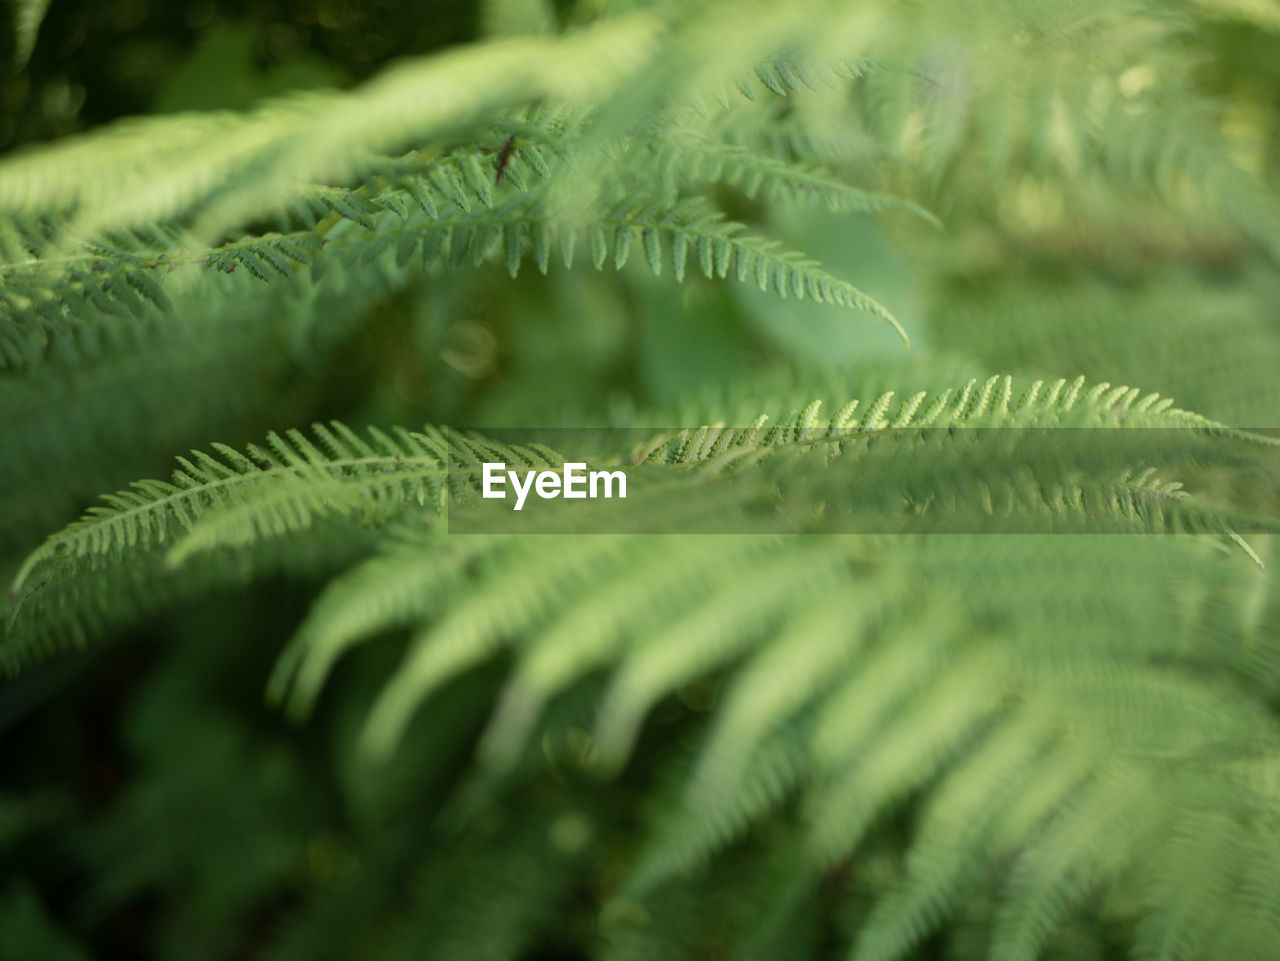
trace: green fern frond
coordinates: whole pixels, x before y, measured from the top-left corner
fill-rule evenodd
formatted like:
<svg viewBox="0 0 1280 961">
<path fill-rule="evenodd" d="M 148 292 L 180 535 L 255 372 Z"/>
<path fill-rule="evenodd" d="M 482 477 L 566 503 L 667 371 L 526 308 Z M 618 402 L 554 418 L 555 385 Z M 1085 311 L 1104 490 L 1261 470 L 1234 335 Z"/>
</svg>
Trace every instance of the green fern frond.
<svg viewBox="0 0 1280 961">
<path fill-rule="evenodd" d="M 646 160 L 645 169 L 660 172 L 673 190 L 682 178 L 697 182 L 721 183 L 740 188 L 749 199 L 761 195 L 772 203 L 781 205 L 796 204 L 807 200 L 819 202 L 834 212 L 880 213 L 889 210 L 900 210 L 912 213 L 936 227 L 942 227 L 937 217 L 917 204 L 893 195 L 861 189 L 846 183 L 820 167 L 795 164 L 737 145 L 699 142 L 693 139 L 660 142 Z"/>
<path fill-rule="evenodd" d="M 513 105 L 542 96 L 574 102 L 623 75 L 651 44 L 657 25 L 650 17 L 638 16 L 607 22 L 574 37 L 556 41 L 540 38 L 509 39 L 394 69 L 356 95 L 324 94 L 298 95 L 269 104 L 247 117 L 159 118 L 140 120 L 63 146 L 42 156 L 38 164 L 15 157 L 0 166 L 0 206 L 29 213 L 78 209 L 75 233 L 86 234 L 180 217 L 217 193 L 217 203 L 197 223 L 197 236 L 216 236 L 247 216 L 276 208 L 281 196 L 305 183 L 341 181 L 359 175 L 372 155 L 463 127 L 483 108 L 505 101 Z M 229 191 L 221 189 L 229 173 L 253 169 L 257 176 Z M 576 60 L 578 70 L 564 69 Z"/>
<path fill-rule="evenodd" d="M 537 183 L 513 177 L 498 195 L 490 190 L 473 153 L 438 164 L 388 174 L 393 190 L 317 188 L 297 197 L 297 219 L 310 228 L 245 237 L 213 248 L 192 247 L 173 233 L 96 243 L 81 253 L 49 259 L 31 258 L 6 265 L 7 282 L 0 290 L 0 354 L 11 367 L 33 367 L 55 345 L 75 340 L 81 328 L 174 314 L 182 300 L 205 292 L 206 281 L 192 270 L 203 263 L 227 274 L 241 268 L 260 281 L 293 282 L 305 266 L 313 282 L 336 270 L 368 274 L 380 269 L 389 277 L 417 262 L 461 268 L 500 258 L 513 276 L 530 253 L 544 274 L 555 251 L 568 267 L 576 251 L 587 247 L 597 270 L 607 262 L 620 269 L 628 260 L 633 240 L 639 238 L 650 269 L 660 274 L 667 246 L 676 278 L 683 279 L 690 250 L 706 277 L 753 279 L 762 290 L 866 310 L 890 322 L 906 342 L 906 333 L 885 307 L 852 285 L 832 276 L 801 254 L 780 250 L 778 242 L 752 236 L 701 198 L 629 193 L 595 211 L 559 211 L 553 192 L 535 190 Z M 906 201 L 863 191 L 785 164 L 772 164 L 772 176 L 797 178 L 804 188 L 818 190 L 828 203 L 848 208 L 884 210 L 897 207 L 930 216 Z M 536 179 L 552 173 L 530 166 Z M 465 177 L 456 171 L 475 167 L 478 173 Z"/>
<path fill-rule="evenodd" d="M 105 496 L 107 506 L 91 508 L 86 517 L 49 540 L 29 557 L 15 578 L 10 592 L 16 597 L 35 570 L 73 566 L 86 559 L 98 564 L 128 552 L 168 542 L 167 563 L 176 567 L 195 551 L 250 543 L 309 527 L 315 519 L 329 514 L 354 515 L 371 524 L 386 522 L 407 502 L 435 503 L 444 489 L 448 470 L 448 447 L 440 435 L 371 431 L 368 441 L 336 422 L 331 428 L 319 424 L 312 426 L 318 445 L 298 431 L 268 435 L 266 446 L 250 445 L 246 455 L 220 444 L 213 447 L 218 456 L 196 451 L 175 470 L 170 481 L 137 481 L 131 489 Z"/>
<path fill-rule="evenodd" d="M 905 497 L 930 524 L 986 525 L 1003 517 L 1031 525 L 1067 525 L 1064 529 L 1193 530 L 1230 533 L 1235 523 L 1259 523 L 1266 504 L 1238 512 L 1190 497 L 1178 484 L 1155 473 L 1162 464 L 1171 471 L 1213 450 L 1248 459 L 1254 447 L 1264 457 L 1270 445 L 1174 409 L 1156 396 L 1106 384 L 1034 383 L 1016 403 L 1010 378 L 994 378 L 935 396 L 914 395 L 891 416 L 892 392 L 861 408 L 855 400 L 822 422 L 815 404 L 772 429 L 761 426 L 659 436 L 631 460 L 678 484 L 638 489 L 639 510 L 665 510 L 675 531 L 711 503 L 748 505 L 781 489 L 801 504 L 827 504 L 829 511 L 869 511 L 892 524 L 884 510 Z M 111 562 L 129 550 L 163 545 L 169 566 L 220 547 L 243 546 L 308 528 L 320 518 L 338 515 L 372 527 L 386 524 L 411 503 L 437 510 L 478 482 L 479 461 L 494 457 L 528 465 L 546 464 L 549 452 L 514 449 L 435 432 L 389 436 L 375 431 L 368 442 L 343 427 L 315 427 L 319 447 L 297 431 L 270 437 L 267 449 L 250 446 L 248 457 L 219 445 L 220 459 L 197 453 L 167 482 L 141 481 L 47 542 L 27 559 L 14 581 L 15 597 L 37 570 L 45 581 L 62 571 Z M 616 757 L 635 723 L 619 721 Z M 998 445 L 974 440 L 997 427 Z M 548 581 L 538 591 L 564 592 L 560 581 Z M 763 584 L 747 594 L 763 599 L 768 593 Z M 1146 431 L 1089 429 L 1140 427 Z"/>
</svg>

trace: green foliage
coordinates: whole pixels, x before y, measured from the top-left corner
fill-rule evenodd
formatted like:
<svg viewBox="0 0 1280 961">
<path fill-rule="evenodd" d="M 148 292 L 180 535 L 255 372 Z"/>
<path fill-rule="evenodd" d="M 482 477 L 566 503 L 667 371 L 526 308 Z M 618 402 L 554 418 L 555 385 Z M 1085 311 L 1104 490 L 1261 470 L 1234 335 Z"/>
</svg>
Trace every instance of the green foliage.
<svg viewBox="0 0 1280 961">
<path fill-rule="evenodd" d="M 292 91 L 243 110 L 137 116 L 0 158 L 0 567 L 12 590 L 0 606 L 0 731 L 9 767 L 0 802 L 0 955 L 19 957 L 352 958 L 732 957 L 1265 959 L 1280 941 L 1279 606 L 1266 568 L 1276 563 L 1276 258 L 1280 245 L 1275 106 L 1280 77 L 1243 41 L 1273 50 L 1277 20 L 1268 4 L 1064 2 L 486 3 L 467 9 L 473 41 L 392 64 L 349 90 Z M 479 465 L 554 469 L 566 459 L 529 428 L 561 428 L 589 464 L 630 472 L 626 502 L 556 503 L 522 526 L 480 528 Z M 218 66 L 206 47 L 179 77 Z"/>
<path fill-rule="evenodd" d="M 13 0 L 11 14 L 15 40 L 13 54 L 15 62 L 19 67 L 27 62 L 35 45 L 40 25 L 47 11 L 49 0 Z"/>
</svg>

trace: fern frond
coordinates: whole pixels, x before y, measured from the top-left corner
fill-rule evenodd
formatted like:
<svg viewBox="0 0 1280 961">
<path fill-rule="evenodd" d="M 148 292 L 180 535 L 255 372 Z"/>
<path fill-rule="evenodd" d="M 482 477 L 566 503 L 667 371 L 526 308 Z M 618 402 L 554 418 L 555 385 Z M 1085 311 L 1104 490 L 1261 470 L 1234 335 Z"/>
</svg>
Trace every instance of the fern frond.
<svg viewBox="0 0 1280 961">
<path fill-rule="evenodd" d="M 175 567 L 194 552 L 248 543 L 302 529 L 326 514 L 355 515 L 367 523 L 382 523 L 394 516 L 407 502 L 435 503 L 444 488 L 448 467 L 448 449 L 441 436 L 397 430 L 393 436 L 374 429 L 366 440 L 337 422 L 330 428 L 319 424 L 312 426 L 318 445 L 298 431 L 268 435 L 266 446 L 250 445 L 246 455 L 220 444 L 213 447 L 218 457 L 198 451 L 183 459 L 169 481 L 136 481 L 132 488 L 105 497 L 108 506 L 91 508 L 85 518 L 49 540 L 29 557 L 15 577 L 10 593 L 16 597 L 36 569 L 70 567 L 85 559 L 99 564 L 135 549 L 169 542 L 168 563 Z"/>
<path fill-rule="evenodd" d="M 370 241 L 351 233 L 331 237 L 310 259 L 313 276 L 328 270 L 328 263 L 370 262 L 394 250 L 397 264 L 419 255 L 426 263 L 462 267 L 501 259 L 514 277 L 530 254 L 543 274 L 554 256 L 572 266 L 578 252 L 585 249 L 597 270 L 609 265 L 620 270 L 629 260 L 634 241 L 638 239 L 650 269 L 659 274 L 668 255 L 677 279 L 682 280 L 691 254 L 706 278 L 735 276 L 739 281 L 753 280 L 762 290 L 868 311 L 889 322 L 906 342 L 906 332 L 885 307 L 849 283 L 837 279 L 800 254 L 780 249 L 778 242 L 756 237 L 698 198 L 682 200 L 630 198 L 594 216 L 565 218 L 532 194 L 497 207 L 455 211 L 435 217 L 383 223 Z M 265 280 L 283 257 L 308 253 L 300 244 L 286 255 L 279 238 L 266 237 L 232 244 L 210 255 L 210 262 L 227 270 L 246 263 L 255 275 Z"/>
<path fill-rule="evenodd" d="M 911 213 L 937 227 L 942 227 L 936 216 L 920 206 L 900 197 L 854 187 L 818 166 L 795 164 L 737 145 L 702 142 L 690 138 L 660 142 L 645 164 L 647 170 L 660 172 L 673 191 L 682 178 L 696 182 L 721 183 L 740 188 L 749 199 L 761 195 L 772 203 L 783 205 L 809 201 L 819 202 L 834 212 L 880 213 L 889 210 L 901 210 Z"/>
<path fill-rule="evenodd" d="M 248 216 L 275 209 L 282 197 L 305 183 L 349 180 L 363 171 L 371 156 L 472 123 L 480 109 L 505 102 L 514 105 L 542 96 L 574 102 L 625 75 L 652 43 L 658 24 L 646 15 L 612 20 L 566 39 L 522 38 L 499 41 L 391 70 L 355 95 L 327 94 L 298 95 L 272 103 L 245 117 L 147 118 L 69 143 L 45 154 L 36 162 L 13 157 L 0 167 L 0 205 L 13 212 L 79 211 L 75 232 L 82 235 L 180 217 L 216 194 L 218 202 L 196 223 L 197 236 L 216 236 Z M 248 170 L 257 175 L 225 190 L 229 175 Z"/>
<path fill-rule="evenodd" d="M 311 229 L 246 237 L 211 248 L 191 248 L 169 233 L 161 242 L 131 236 L 128 245 L 99 243 L 81 253 L 52 260 L 34 259 L 7 265 L 7 283 L 0 290 L 0 357 L 13 367 L 31 367 L 50 351 L 76 341 L 80 329 L 136 318 L 153 324 L 178 312 L 175 304 L 203 292 L 207 282 L 194 270 L 203 264 L 230 275 L 240 268 L 259 280 L 289 286 L 306 266 L 314 283 L 333 271 L 385 275 L 401 285 L 410 262 L 461 268 L 501 259 L 513 277 L 530 254 L 543 274 L 556 254 L 569 267 L 579 250 L 587 249 L 597 270 L 609 263 L 619 270 L 627 263 L 634 239 L 639 239 L 650 268 L 660 274 L 667 247 L 676 278 L 683 279 L 691 250 L 706 277 L 752 279 L 763 290 L 869 311 L 887 320 L 907 342 L 907 333 L 883 305 L 801 254 L 781 249 L 779 243 L 754 236 L 699 197 L 629 195 L 596 211 L 560 212 L 551 194 L 528 183 L 502 203 L 485 189 L 474 209 L 461 182 L 447 168 L 398 180 L 396 189 L 379 192 L 325 188 L 303 195 L 303 201 L 320 206 Z M 825 190 L 840 203 L 888 209 L 899 202 L 849 188 L 841 192 L 833 180 Z M 443 209 L 430 197 L 450 200 Z"/>
</svg>

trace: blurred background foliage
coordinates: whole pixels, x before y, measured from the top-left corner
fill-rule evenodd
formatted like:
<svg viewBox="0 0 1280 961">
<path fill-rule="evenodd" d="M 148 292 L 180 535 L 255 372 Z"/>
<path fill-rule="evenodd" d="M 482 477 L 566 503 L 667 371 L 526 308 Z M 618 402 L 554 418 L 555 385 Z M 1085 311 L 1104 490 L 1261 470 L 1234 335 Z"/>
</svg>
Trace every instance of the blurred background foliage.
<svg viewBox="0 0 1280 961">
<path fill-rule="evenodd" d="M 698 392 L 749 379 L 784 397 L 816 368 L 849 371 L 869 390 L 912 383 L 912 370 L 963 378 L 998 371 L 1132 383 L 1177 398 L 1179 405 L 1241 427 L 1274 427 L 1280 407 L 1280 286 L 1274 254 L 1216 211 L 1172 212 L 1165 198 L 1140 190 L 1119 200 L 1111 182 L 1070 169 L 1070 151 L 1034 142 L 1012 159 L 995 156 L 963 121 L 969 103 L 943 83 L 920 129 L 898 130 L 892 149 L 907 161 L 890 177 L 945 221 L 942 232 L 904 219 L 772 208 L 725 193 L 723 204 L 736 218 L 757 220 L 884 302 L 913 334 L 910 355 L 890 330 L 809 302 L 779 301 L 745 286 L 654 279 L 635 261 L 620 273 L 526 271 L 513 282 L 497 266 L 377 297 L 314 355 L 298 348 L 287 312 L 264 293 L 209 351 L 176 348 L 164 405 L 140 399 L 128 431 L 100 423 L 93 390 L 115 396 L 135 375 L 125 362 L 75 389 L 75 428 L 99 447 L 82 470 L 50 458 L 35 475 L 12 460 L 3 510 L 6 572 L 50 530 L 74 517 L 101 491 L 165 471 L 174 452 L 217 439 L 236 445 L 274 428 L 338 416 L 352 423 L 552 424 L 632 420 L 638 411 L 698 409 Z M 541 746 L 552 775 L 522 782 L 455 841 L 450 804 L 502 677 L 501 665 L 470 673 L 418 717 L 394 765 L 366 764 L 352 746 L 369 704 L 399 651 L 393 643 L 365 646 L 334 679 L 309 723 L 295 727 L 263 705 L 262 680 L 315 593 L 311 585 L 281 578 L 215 597 L 28 672 L 0 688 L 0 959 L 479 958 L 575 959 L 604 937 L 611 957 L 655 958 L 643 908 L 598 930 L 592 918 L 616 880 L 672 745 L 689 739 L 709 694 L 693 688 L 659 709 L 631 766 L 606 785 L 574 770 L 575 738 Z M 241 109 L 284 91 L 358 85 L 392 62 L 507 30 L 559 29 L 595 15 L 594 0 L 524 6 L 460 0 L 189 0 L 52 0 L 29 59 L 16 63 L 17 32 L 0 32 L 0 150 L 18 151 L 134 114 Z M 1196 67 L 1175 82 L 1223 104 L 1215 125 L 1241 164 L 1273 189 L 1280 171 L 1280 5 L 1183 0 L 1185 61 L 1135 58 L 1116 70 L 1121 94 L 1137 96 L 1189 61 Z M 664 924 L 688 920 L 690 957 L 725 958 L 732 934 L 766 907 L 743 899 L 743 870 L 759 871 L 761 891 L 780 865 L 729 856 L 699 881 L 698 899 L 665 905 Z M 833 872 L 814 905 L 849 904 L 901 874 L 909 812 L 880 830 L 854 873 Z M 0 415 L 10 439 L 51 429 L 44 413 L 71 388 L 55 373 Z M 781 932 L 773 957 L 800 956 L 799 936 L 819 955 L 837 955 L 861 916 L 822 917 L 799 932 Z M 1069 930 L 1059 957 L 1122 957 L 1120 943 L 1107 928 Z M 866 77 L 868 115 L 891 108 L 901 77 Z M 1032 117 L 1038 77 L 1056 67 L 1030 59 L 1026 90 L 1007 92 Z M 781 823 L 751 844 L 785 853 L 790 842 Z M 958 942 L 935 939 L 919 955 L 938 958 Z M 58 478 L 36 503 L 34 477 Z M 932 66 L 945 77 L 949 52 L 938 49 Z"/>
<path fill-rule="evenodd" d="M 425 5 L 390 2 L 222 2 L 218 0 L 166 3 L 155 0 L 122 0 L 118 2 L 50 3 L 38 40 L 24 69 L 6 71 L 0 148 L 49 139 L 129 115 L 199 109 L 242 109 L 266 96 L 292 89 L 349 85 L 367 78 L 393 58 L 423 53 L 476 36 L 476 5 L 462 0 L 444 0 Z M 17 33 L 6 30 L 6 63 L 13 64 Z"/>
</svg>

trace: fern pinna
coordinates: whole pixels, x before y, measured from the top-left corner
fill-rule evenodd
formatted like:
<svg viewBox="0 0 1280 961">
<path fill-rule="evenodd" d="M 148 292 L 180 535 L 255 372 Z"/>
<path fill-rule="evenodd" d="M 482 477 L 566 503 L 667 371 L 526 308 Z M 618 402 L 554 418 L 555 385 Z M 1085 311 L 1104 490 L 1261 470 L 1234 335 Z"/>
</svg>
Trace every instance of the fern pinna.
<svg viewBox="0 0 1280 961">
<path fill-rule="evenodd" d="M 557 3 L 489 0 L 468 6 L 467 43 L 429 43 L 344 89 L 296 89 L 241 111 L 155 113 L 0 157 L 0 558 L 8 584 L 0 643 L 0 725 L 9 776 L 0 792 L 0 957 L 527 958 L 1269 958 L 1280 941 L 1279 612 L 1267 569 L 1277 561 L 1275 256 L 1280 247 L 1274 136 L 1276 17 L 1265 4 L 1043 2 Z M 555 472 L 571 460 L 628 477 L 625 499 L 533 502 L 520 514 L 485 497 L 484 466 Z M 14 5 L 16 71 L 45 84 L 58 3 Z M 362 12 L 329 13 L 316 23 L 367 23 Z"/>
</svg>

